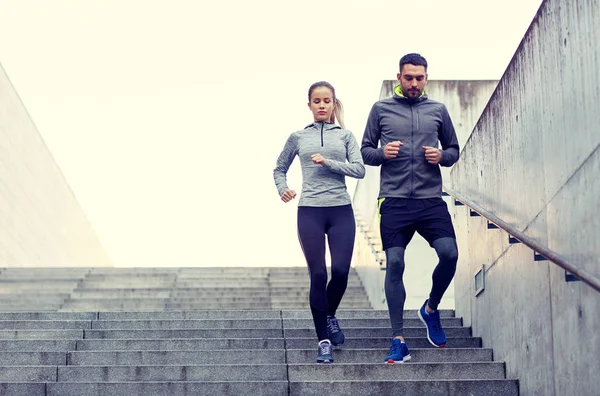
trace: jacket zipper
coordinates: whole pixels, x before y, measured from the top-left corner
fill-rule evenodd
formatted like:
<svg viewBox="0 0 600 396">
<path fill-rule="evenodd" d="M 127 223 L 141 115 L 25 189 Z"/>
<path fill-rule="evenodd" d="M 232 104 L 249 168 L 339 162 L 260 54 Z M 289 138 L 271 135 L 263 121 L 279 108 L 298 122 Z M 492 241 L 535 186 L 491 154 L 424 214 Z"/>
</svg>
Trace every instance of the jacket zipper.
<svg viewBox="0 0 600 396">
<path fill-rule="evenodd" d="M 324 144 L 323 141 L 323 131 L 324 123 L 322 123 L 321 130 L 321 146 L 322 148 Z"/>
<path fill-rule="evenodd" d="M 415 151 L 414 144 L 414 113 L 413 106 L 414 105 L 410 104 L 411 112 L 411 183 L 410 194 L 409 194 L 411 198 L 414 197 L 414 149 Z M 417 112 L 417 123 L 418 121 L 418 110 Z"/>
</svg>

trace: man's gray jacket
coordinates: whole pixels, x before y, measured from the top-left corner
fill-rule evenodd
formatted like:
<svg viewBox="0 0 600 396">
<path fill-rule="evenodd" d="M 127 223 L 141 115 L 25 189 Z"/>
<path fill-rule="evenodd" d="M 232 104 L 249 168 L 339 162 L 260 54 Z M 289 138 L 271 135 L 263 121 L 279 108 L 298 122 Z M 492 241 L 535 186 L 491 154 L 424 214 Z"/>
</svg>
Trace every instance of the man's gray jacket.
<svg viewBox="0 0 600 396">
<path fill-rule="evenodd" d="M 403 96 L 399 86 L 395 90 L 393 97 L 376 102 L 371 109 L 362 141 L 361 152 L 365 165 L 377 166 L 381 165 L 381 176 L 379 198 L 388 197 L 421 199 L 441 197 L 442 181 L 440 166 L 451 167 L 459 158 L 459 145 L 451 119 L 445 105 L 430 99 L 424 94 L 416 100 Z M 438 140 L 442 147 L 442 158 L 438 166 L 430 164 L 425 159 L 423 146 L 438 147 Z M 403 143 L 396 158 L 386 160 L 383 150 L 385 144 L 398 140 Z"/>
</svg>

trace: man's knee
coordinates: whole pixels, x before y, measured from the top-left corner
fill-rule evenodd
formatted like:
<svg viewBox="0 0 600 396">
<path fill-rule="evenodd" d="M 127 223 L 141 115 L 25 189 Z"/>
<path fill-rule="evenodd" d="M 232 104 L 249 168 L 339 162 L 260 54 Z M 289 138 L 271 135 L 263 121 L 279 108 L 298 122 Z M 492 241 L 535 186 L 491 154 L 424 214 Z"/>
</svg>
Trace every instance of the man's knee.
<svg viewBox="0 0 600 396">
<path fill-rule="evenodd" d="M 454 238 L 441 238 L 433 242 L 433 246 L 440 260 L 447 263 L 451 263 L 456 264 L 458 257 L 458 251 L 456 241 Z"/>
<path fill-rule="evenodd" d="M 405 266 L 404 255 L 405 249 L 401 247 L 393 247 L 385 250 L 386 256 L 386 270 L 387 274 L 391 276 L 395 279 L 396 278 L 402 279 L 403 274 Z"/>
</svg>

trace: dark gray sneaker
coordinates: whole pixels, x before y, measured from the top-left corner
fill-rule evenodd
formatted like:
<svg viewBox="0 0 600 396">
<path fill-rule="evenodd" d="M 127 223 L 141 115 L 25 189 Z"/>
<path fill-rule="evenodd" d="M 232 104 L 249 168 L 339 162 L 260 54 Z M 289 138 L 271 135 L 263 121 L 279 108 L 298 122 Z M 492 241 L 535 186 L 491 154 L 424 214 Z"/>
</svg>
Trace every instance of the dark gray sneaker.
<svg viewBox="0 0 600 396">
<path fill-rule="evenodd" d="M 335 316 L 327 316 L 327 325 L 329 338 L 331 341 L 332 345 L 336 346 L 340 346 L 344 343 L 345 337 L 343 333 L 340 328 L 338 321 Z"/>
<path fill-rule="evenodd" d="M 321 364 L 326 363 L 334 363 L 334 361 L 332 355 L 332 347 L 330 342 L 328 341 L 323 341 L 319 343 L 318 348 L 318 352 L 317 363 Z"/>
</svg>

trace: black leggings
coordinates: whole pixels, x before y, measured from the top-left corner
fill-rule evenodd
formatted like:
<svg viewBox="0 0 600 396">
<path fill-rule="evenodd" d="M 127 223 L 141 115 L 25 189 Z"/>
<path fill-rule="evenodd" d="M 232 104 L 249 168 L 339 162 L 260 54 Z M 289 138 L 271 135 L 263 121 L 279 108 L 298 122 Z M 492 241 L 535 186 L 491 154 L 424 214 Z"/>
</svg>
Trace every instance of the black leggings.
<svg viewBox="0 0 600 396">
<path fill-rule="evenodd" d="M 355 238 L 355 223 L 353 211 L 351 205 L 329 207 L 316 207 L 298 206 L 298 234 L 301 246 L 307 262 L 310 278 L 310 289 L 309 300 L 318 340 L 328 339 L 327 324 L 327 315 L 334 315 L 341 301 L 347 286 L 348 278 Z M 331 280 L 327 284 L 327 273 L 325 255 L 325 234 L 327 234 L 331 260 Z"/>
</svg>

